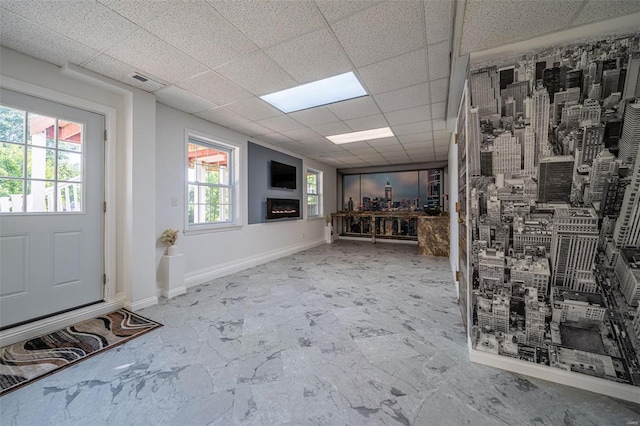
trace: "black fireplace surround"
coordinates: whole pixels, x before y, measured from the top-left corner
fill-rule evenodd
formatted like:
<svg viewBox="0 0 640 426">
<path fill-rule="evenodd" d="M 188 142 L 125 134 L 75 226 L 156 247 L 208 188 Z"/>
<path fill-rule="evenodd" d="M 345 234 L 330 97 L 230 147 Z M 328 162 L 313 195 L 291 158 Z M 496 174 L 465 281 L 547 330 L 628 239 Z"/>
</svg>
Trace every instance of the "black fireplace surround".
<svg viewBox="0 0 640 426">
<path fill-rule="evenodd" d="M 300 200 L 294 199 L 285 199 L 267 198 L 267 219 L 294 218 L 300 217 Z"/>
</svg>

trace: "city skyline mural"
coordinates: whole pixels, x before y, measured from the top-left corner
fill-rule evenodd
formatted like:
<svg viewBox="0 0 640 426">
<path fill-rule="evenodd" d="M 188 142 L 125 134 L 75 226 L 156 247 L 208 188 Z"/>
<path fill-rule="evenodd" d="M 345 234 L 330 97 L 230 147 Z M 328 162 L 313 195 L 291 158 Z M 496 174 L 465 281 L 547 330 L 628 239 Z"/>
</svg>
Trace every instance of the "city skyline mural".
<svg viewBox="0 0 640 426">
<path fill-rule="evenodd" d="M 466 110 L 467 178 L 467 204 L 469 287 L 464 296 L 468 296 L 471 345 L 474 350 L 640 387 L 640 210 L 636 209 L 640 190 L 640 31 L 554 45 L 501 60 L 474 66 L 469 77 L 470 107 Z"/>
<path fill-rule="evenodd" d="M 431 170 L 422 170 L 379 173 L 357 174 L 343 176 L 343 210 L 365 211 L 422 210 L 427 206 L 434 209 L 441 208 L 443 192 L 442 184 L 443 174 L 441 168 Z"/>
</svg>

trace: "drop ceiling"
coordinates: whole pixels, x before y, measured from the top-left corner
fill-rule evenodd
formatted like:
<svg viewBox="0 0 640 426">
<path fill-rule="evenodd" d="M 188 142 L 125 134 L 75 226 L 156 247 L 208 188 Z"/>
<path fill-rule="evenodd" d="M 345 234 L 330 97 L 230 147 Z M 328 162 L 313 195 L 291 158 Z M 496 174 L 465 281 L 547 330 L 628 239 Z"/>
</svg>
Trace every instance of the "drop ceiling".
<svg viewBox="0 0 640 426">
<path fill-rule="evenodd" d="M 447 128 L 446 113 L 452 84 L 450 56 L 470 54 L 597 21 L 640 12 L 640 0 L 544 0 L 526 1 L 468 0 L 383 1 L 363 0 L 220 1 L 66 0 L 0 0 L 0 43 L 7 47 L 60 66 L 70 63 L 155 94 L 158 101 L 262 141 L 342 169 L 446 161 L 450 134 Z M 258 96 L 353 70 L 370 96 L 287 114 L 263 102 Z M 396 136 L 336 146 L 325 136 L 390 126 Z M 132 77 L 138 73 L 150 79 L 144 83 Z"/>
</svg>

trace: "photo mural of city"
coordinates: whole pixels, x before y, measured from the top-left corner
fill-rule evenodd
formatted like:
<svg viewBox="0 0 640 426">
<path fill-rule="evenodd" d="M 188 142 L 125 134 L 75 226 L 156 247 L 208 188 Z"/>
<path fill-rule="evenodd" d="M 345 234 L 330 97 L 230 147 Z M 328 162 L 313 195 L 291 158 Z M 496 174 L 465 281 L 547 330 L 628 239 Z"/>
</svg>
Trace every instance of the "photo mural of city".
<svg viewBox="0 0 640 426">
<path fill-rule="evenodd" d="M 471 338 L 473 349 L 640 387 L 640 157 L 640 32 L 552 46 L 471 69 L 469 81 L 470 108 L 466 113 L 467 174 L 469 183 L 467 220 L 471 238 L 469 245 Z"/>
<path fill-rule="evenodd" d="M 345 175 L 343 179 L 343 210 L 364 211 L 396 211 L 400 210 L 421 211 L 425 209 L 441 209 L 442 203 L 442 169 L 425 170 Z"/>
</svg>

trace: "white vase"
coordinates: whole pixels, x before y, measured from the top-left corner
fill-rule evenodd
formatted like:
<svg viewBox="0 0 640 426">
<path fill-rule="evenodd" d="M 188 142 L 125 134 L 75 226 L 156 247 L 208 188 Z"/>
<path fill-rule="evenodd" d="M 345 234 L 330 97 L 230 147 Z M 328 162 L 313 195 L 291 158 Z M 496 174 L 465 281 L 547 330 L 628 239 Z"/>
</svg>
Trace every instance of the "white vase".
<svg viewBox="0 0 640 426">
<path fill-rule="evenodd" d="M 172 245 L 167 248 L 167 255 L 170 256 L 174 256 L 180 253 L 178 251 L 178 246 L 174 245 Z"/>
</svg>

